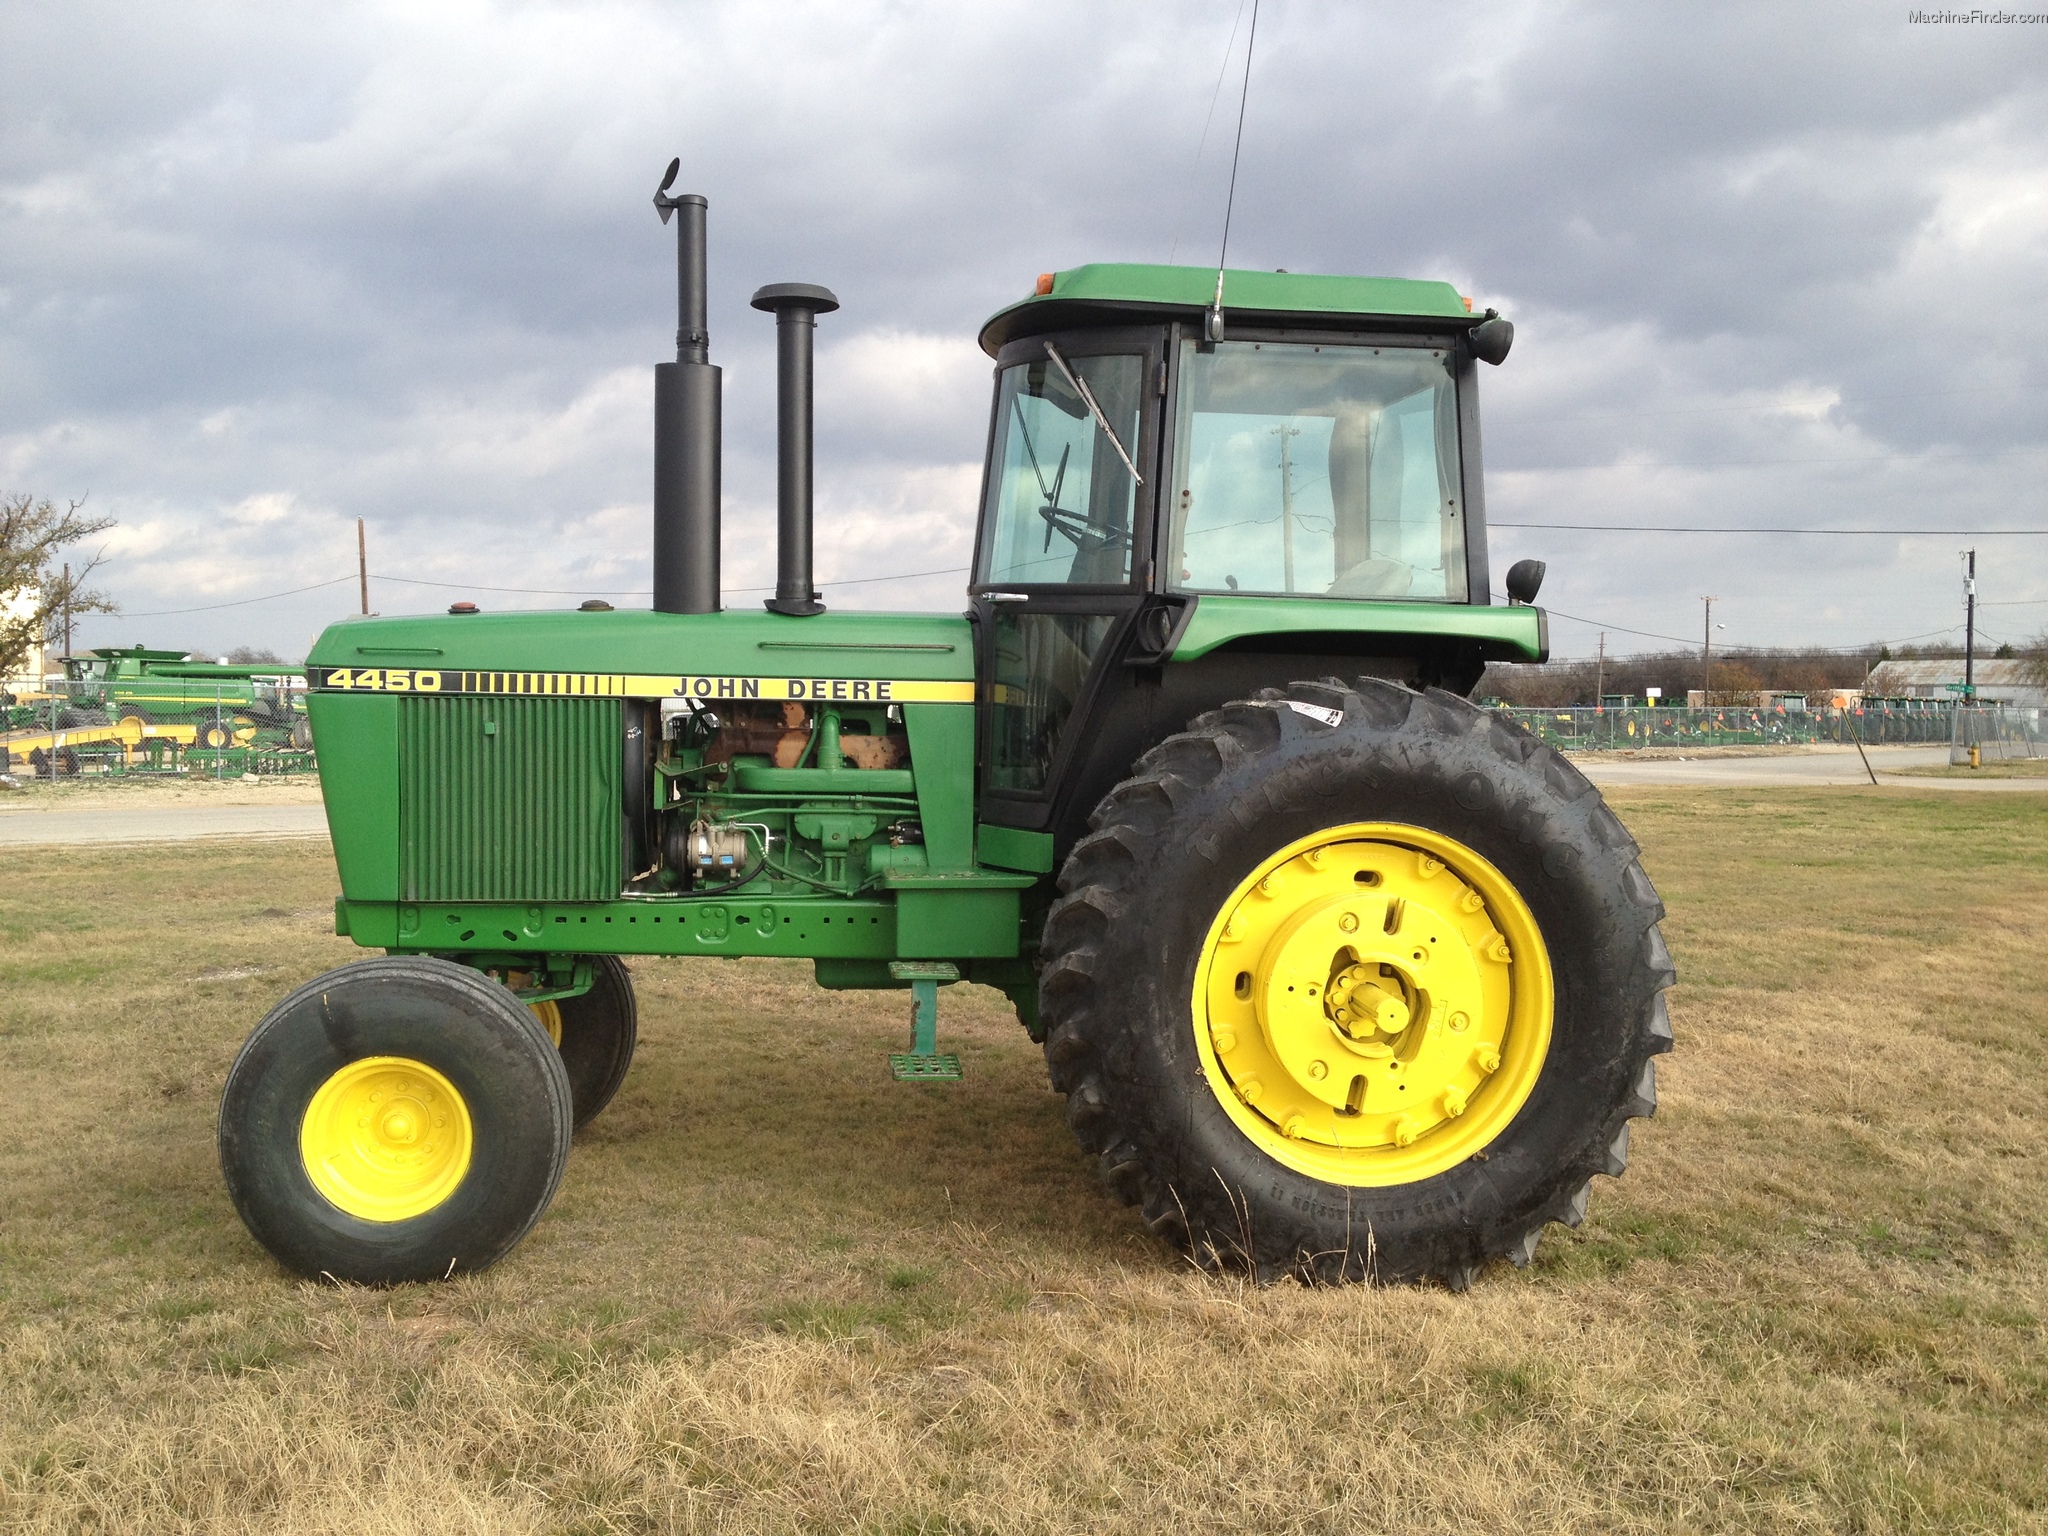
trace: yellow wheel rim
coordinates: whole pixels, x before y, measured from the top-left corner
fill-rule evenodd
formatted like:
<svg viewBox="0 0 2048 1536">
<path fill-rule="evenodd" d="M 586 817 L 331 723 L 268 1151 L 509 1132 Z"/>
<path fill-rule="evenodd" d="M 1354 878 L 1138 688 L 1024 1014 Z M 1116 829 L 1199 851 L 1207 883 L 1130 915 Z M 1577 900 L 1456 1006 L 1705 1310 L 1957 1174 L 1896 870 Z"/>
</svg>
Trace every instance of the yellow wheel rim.
<svg viewBox="0 0 2048 1536">
<path fill-rule="evenodd" d="M 548 1000 L 526 1005 L 548 1034 L 555 1047 L 559 1050 L 563 1039 L 563 1027 L 560 1009 L 556 1000 Z"/>
<path fill-rule="evenodd" d="M 314 1094 L 301 1125 L 301 1151 L 307 1173 L 318 1192 L 343 1212 L 368 1221 L 397 1222 L 423 1214 L 445 1201 L 461 1183 L 471 1165 L 473 1124 L 463 1097 L 444 1075 L 424 1063 L 404 1057 L 378 1056 L 352 1062 L 329 1077 Z"/>
<path fill-rule="evenodd" d="M 1405 1184 L 1435 1175 L 1486 1149 L 1521 1108 L 1541 1074 L 1551 1037 L 1555 995 L 1549 958 L 1533 915 L 1505 875 L 1453 838 L 1399 823 L 1356 823 L 1324 830 L 1275 852 L 1234 890 L 1211 925 L 1197 965 L 1192 1003 L 1197 1047 L 1211 1089 L 1237 1126 L 1276 1162 L 1329 1183 L 1365 1187 Z"/>
</svg>

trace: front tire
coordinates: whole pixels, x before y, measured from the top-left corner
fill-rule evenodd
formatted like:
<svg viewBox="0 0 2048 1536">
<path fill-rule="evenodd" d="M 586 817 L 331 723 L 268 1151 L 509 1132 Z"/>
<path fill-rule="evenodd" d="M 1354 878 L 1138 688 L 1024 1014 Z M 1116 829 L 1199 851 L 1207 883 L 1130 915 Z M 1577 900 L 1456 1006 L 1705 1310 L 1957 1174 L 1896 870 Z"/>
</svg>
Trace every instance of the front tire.
<svg viewBox="0 0 2048 1536">
<path fill-rule="evenodd" d="M 593 956 L 592 986 L 577 996 L 529 1005 L 534 1016 L 558 1048 L 571 1085 L 574 1128 L 580 1131 L 606 1107 L 620 1088 L 632 1061 L 637 1042 L 637 1010 L 629 970 L 617 956 Z"/>
<path fill-rule="evenodd" d="M 1066 863 L 1046 928 L 1040 983 L 1048 1062 L 1081 1146 L 1098 1155 L 1109 1187 L 1205 1266 L 1245 1266 L 1262 1278 L 1441 1280 L 1459 1289 L 1496 1256 L 1527 1264 L 1546 1222 L 1582 1218 L 1592 1174 L 1623 1171 L 1630 1119 L 1655 1110 L 1654 1056 L 1672 1044 L 1661 992 L 1675 979 L 1657 924 L 1663 911 L 1627 833 L 1576 768 L 1519 728 L 1450 694 L 1367 680 L 1294 685 L 1206 714 L 1150 752 L 1104 801 Z"/>
<path fill-rule="evenodd" d="M 229 1194 L 250 1231 L 283 1265 L 302 1274 L 373 1284 L 433 1279 L 486 1268 L 515 1246 L 550 1204 L 567 1162 L 572 1121 L 569 1081 L 555 1048 L 529 1012 L 501 986 L 465 967 L 419 956 L 357 961 L 307 983 L 278 1004 L 250 1036 L 230 1069 L 219 1116 L 219 1151 Z"/>
</svg>

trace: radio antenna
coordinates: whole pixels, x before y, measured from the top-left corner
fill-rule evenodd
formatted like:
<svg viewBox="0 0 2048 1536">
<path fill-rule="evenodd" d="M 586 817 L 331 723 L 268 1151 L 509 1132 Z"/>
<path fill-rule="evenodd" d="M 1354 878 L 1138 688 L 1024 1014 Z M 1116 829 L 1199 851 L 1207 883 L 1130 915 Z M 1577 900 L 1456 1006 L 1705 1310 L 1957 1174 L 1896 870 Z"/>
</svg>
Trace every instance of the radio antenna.
<svg viewBox="0 0 2048 1536">
<path fill-rule="evenodd" d="M 1210 342 L 1221 341 L 1224 332 L 1223 309 L 1225 262 L 1241 146 L 1258 17 L 1258 0 L 1253 0 L 1252 15 L 1247 44 L 1247 53 L 1226 206 L 1214 299 L 1207 321 L 1206 334 Z"/>
</svg>

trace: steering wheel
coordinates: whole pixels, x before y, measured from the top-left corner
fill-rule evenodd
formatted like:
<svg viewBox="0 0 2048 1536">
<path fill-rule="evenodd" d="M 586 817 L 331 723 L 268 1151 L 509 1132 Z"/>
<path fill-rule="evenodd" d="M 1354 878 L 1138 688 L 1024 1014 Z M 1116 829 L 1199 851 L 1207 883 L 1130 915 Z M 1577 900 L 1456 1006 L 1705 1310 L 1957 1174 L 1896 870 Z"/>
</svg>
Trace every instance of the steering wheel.
<svg viewBox="0 0 2048 1536">
<path fill-rule="evenodd" d="M 1037 510 L 1047 525 L 1045 548 L 1049 549 L 1051 533 L 1056 530 L 1073 543 L 1077 549 L 1096 550 L 1130 548 L 1130 533 L 1105 528 L 1074 512 L 1048 503 Z"/>
</svg>

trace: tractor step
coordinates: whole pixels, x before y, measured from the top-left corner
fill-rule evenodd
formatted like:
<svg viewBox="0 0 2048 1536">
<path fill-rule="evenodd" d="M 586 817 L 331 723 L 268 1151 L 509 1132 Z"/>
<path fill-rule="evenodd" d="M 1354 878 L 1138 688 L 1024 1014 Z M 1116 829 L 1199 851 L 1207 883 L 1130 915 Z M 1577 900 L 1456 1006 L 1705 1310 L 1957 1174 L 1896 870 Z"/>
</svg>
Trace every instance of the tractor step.
<svg viewBox="0 0 2048 1536">
<path fill-rule="evenodd" d="M 892 1053 L 888 1058 L 891 1077 L 898 1081 L 960 1081 L 963 1075 L 958 1056 L 950 1053 L 934 1054 Z"/>
<path fill-rule="evenodd" d="M 936 1052 L 937 990 L 940 983 L 960 980 L 958 967 L 947 962 L 901 961 L 889 963 L 892 978 L 911 982 L 913 1047 L 908 1053 L 890 1053 L 889 1064 L 892 1077 L 899 1081 L 960 1081 L 963 1075 L 957 1055 Z"/>
</svg>

